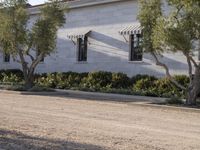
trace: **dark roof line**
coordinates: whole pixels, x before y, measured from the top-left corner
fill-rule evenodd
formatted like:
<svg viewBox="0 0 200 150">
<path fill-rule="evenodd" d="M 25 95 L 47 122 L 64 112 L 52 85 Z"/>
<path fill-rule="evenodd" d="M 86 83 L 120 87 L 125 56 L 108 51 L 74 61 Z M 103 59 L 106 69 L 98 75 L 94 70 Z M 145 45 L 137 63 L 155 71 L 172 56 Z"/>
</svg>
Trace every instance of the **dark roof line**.
<svg viewBox="0 0 200 150">
<path fill-rule="evenodd" d="M 41 4 L 35 5 L 30 5 L 29 8 L 31 8 L 40 7 L 45 5 L 45 3 Z M 74 1 L 76 0 L 63 0 L 60 2 L 63 2 Z"/>
</svg>

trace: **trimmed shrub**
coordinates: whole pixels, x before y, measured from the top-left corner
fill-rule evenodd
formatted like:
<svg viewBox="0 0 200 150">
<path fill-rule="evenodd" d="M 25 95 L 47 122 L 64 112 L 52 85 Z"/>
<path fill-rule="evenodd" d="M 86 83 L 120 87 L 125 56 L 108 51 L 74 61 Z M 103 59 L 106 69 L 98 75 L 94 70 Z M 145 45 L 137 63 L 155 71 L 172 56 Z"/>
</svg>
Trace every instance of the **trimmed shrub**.
<svg viewBox="0 0 200 150">
<path fill-rule="evenodd" d="M 155 80 L 153 80 L 149 78 L 143 78 L 145 79 L 141 79 L 136 82 L 133 88 L 134 88 L 135 91 L 137 91 L 144 90 L 142 91 L 148 90 L 154 86 L 155 85 L 153 85 Z"/>
<path fill-rule="evenodd" d="M 72 88 L 75 87 L 79 87 L 80 84 L 82 79 L 85 77 L 87 77 L 87 73 L 79 73 L 71 72 L 67 72 L 65 73 L 58 73 L 44 74 L 40 76 L 37 76 L 36 84 L 40 85 L 38 86 L 43 86 L 51 88 L 66 89 Z"/>
<path fill-rule="evenodd" d="M 150 76 L 143 76 L 145 77 L 141 79 L 136 82 L 133 86 L 133 91 L 136 95 L 147 96 L 157 96 L 157 95 L 156 91 L 155 93 L 154 82 L 158 80 L 157 79 Z"/>
<path fill-rule="evenodd" d="M 0 70 L 0 81 L 3 82 L 16 82 L 14 83 L 18 82 L 21 82 L 23 79 L 24 78 L 23 73 L 21 70 L 13 69 L 9 69 L 11 70 Z"/>
<path fill-rule="evenodd" d="M 174 77 L 177 82 L 182 85 L 186 87 L 188 87 L 189 83 L 189 77 L 185 75 L 175 75 Z"/>
<path fill-rule="evenodd" d="M 154 82 L 154 90 L 157 96 L 162 97 L 169 97 L 174 96 L 181 95 L 179 92 L 178 88 L 174 85 L 173 85 L 169 79 L 165 78 L 162 78 Z"/>
<path fill-rule="evenodd" d="M 169 79 L 165 78 L 161 78 L 159 79 L 153 76 L 145 75 L 137 75 L 131 78 L 129 78 L 126 74 L 120 73 L 114 73 L 102 71 L 98 71 L 100 72 L 82 73 L 69 72 L 63 73 L 56 73 L 40 74 L 42 75 L 36 74 L 35 79 L 36 86 L 40 86 L 49 88 L 68 89 L 77 89 L 87 91 L 95 91 L 113 93 L 117 93 L 132 94 L 146 96 L 169 97 L 179 97 L 184 98 L 185 94 L 182 90 L 178 89 L 175 85 L 171 83 Z M 0 82 L 5 83 L 12 83 L 9 85 L 18 85 L 23 83 L 23 75 L 22 71 L 18 70 L 0 70 Z M 189 78 L 184 75 L 177 75 L 173 77 L 182 85 L 187 87 L 189 82 Z"/>
<path fill-rule="evenodd" d="M 176 87 L 174 84 L 172 84 L 170 80 L 166 78 L 162 78 L 158 79 L 149 77 L 151 78 L 146 77 L 148 78 L 141 79 L 137 81 L 133 87 L 133 91 L 134 93 L 138 93 L 140 95 L 148 96 L 165 97 L 170 97 L 175 96 L 180 97 L 184 97 L 184 92 Z"/>
<path fill-rule="evenodd" d="M 36 82 L 39 86 L 43 86 L 51 88 L 56 88 L 56 86 L 58 82 L 57 83 L 56 73 L 50 73 L 46 75 L 38 78 Z"/>
<path fill-rule="evenodd" d="M 2 76 L 2 82 L 5 83 L 17 83 L 22 82 L 22 79 L 15 74 L 12 74 L 8 75 L 4 73 L 2 73 L 3 78 Z"/>
<path fill-rule="evenodd" d="M 89 73 L 87 77 L 82 80 L 82 82 L 81 86 L 94 89 L 94 90 L 98 90 L 105 87 L 110 87 L 112 82 L 112 73 L 110 72 L 98 71 L 100 72 L 93 72 Z"/>
<path fill-rule="evenodd" d="M 66 73 L 58 73 L 57 75 L 57 79 L 58 85 L 57 83 L 57 88 L 63 89 L 67 89 L 77 87 L 79 87 L 83 78 L 87 78 L 88 74 L 89 73 L 78 73 L 72 72 L 68 72 Z"/>
<path fill-rule="evenodd" d="M 136 82 L 140 80 L 143 79 L 147 79 L 152 81 L 157 80 L 157 78 L 153 76 L 148 75 L 144 75 L 138 74 L 140 75 L 133 76 L 131 79 L 132 84 L 138 83 Z"/>
<path fill-rule="evenodd" d="M 125 74 L 121 73 L 113 73 L 112 76 L 111 88 L 118 89 L 123 89 L 121 88 L 125 89 L 124 88 L 126 89 L 130 87 L 131 85 L 131 81 L 129 77 Z"/>
</svg>

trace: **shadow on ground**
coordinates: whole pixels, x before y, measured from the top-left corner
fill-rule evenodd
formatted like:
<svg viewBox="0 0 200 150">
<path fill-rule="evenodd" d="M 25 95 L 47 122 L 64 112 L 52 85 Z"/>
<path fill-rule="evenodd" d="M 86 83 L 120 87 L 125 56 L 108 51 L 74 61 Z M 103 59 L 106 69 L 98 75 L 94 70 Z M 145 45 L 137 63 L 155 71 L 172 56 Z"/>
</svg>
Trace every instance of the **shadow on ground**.
<svg viewBox="0 0 200 150">
<path fill-rule="evenodd" d="M 59 97 L 63 98 L 67 98 L 83 100 L 89 100 L 94 101 L 92 100 L 99 101 L 103 101 L 120 102 L 150 102 L 150 100 L 144 99 L 139 98 L 139 95 L 137 98 L 133 98 L 133 95 L 129 95 L 105 93 L 101 93 L 85 92 L 71 92 L 63 91 L 61 92 L 22 92 L 19 94 L 23 95 L 27 95 L 42 96 Z M 157 98 L 153 98 L 151 99 L 155 99 Z"/>
<path fill-rule="evenodd" d="M 50 139 L 38 137 L 29 136 L 19 132 L 0 129 L 0 149 L 11 150 L 53 150 L 105 150 L 105 148 L 99 146 L 87 144 L 78 143 L 60 140 Z"/>
</svg>

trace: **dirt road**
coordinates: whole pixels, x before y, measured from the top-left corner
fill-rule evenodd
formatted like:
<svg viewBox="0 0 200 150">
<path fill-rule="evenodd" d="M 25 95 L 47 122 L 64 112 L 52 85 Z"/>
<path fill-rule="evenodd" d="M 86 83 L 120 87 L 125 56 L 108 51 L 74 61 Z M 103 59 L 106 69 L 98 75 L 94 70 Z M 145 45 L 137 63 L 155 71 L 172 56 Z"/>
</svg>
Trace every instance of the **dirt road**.
<svg viewBox="0 0 200 150">
<path fill-rule="evenodd" d="M 0 93 L 0 149 L 11 149 L 15 150 L 40 149 L 65 150 L 148 150 L 160 150 L 164 149 L 169 150 L 200 150 L 200 112 L 196 112 L 180 110 L 174 110 L 163 108 L 148 107 L 136 105 L 132 103 L 125 103 L 101 101 L 95 101 L 63 97 L 47 96 L 40 96 L 13 94 Z"/>
</svg>

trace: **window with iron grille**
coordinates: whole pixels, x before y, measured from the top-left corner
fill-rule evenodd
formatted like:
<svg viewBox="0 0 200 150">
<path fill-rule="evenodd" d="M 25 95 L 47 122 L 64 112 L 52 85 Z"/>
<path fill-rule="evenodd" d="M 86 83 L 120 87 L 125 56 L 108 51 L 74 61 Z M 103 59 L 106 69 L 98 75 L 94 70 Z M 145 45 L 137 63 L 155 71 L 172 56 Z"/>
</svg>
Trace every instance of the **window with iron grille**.
<svg viewBox="0 0 200 150">
<path fill-rule="evenodd" d="M 78 49 L 78 59 L 76 59 L 80 62 L 88 61 L 87 60 L 87 48 L 88 46 L 87 45 L 88 39 L 86 35 L 84 38 L 78 38 L 77 41 L 78 45 L 77 43 Z"/>
<path fill-rule="evenodd" d="M 10 54 L 6 53 L 4 53 L 4 62 L 8 62 L 6 63 L 10 62 Z"/>
<path fill-rule="evenodd" d="M 129 60 L 132 61 L 142 61 L 143 57 L 143 53 L 141 45 L 142 39 L 142 38 L 141 34 L 135 34 L 137 35 L 133 34 L 135 35 L 130 35 L 130 51 Z"/>
</svg>

